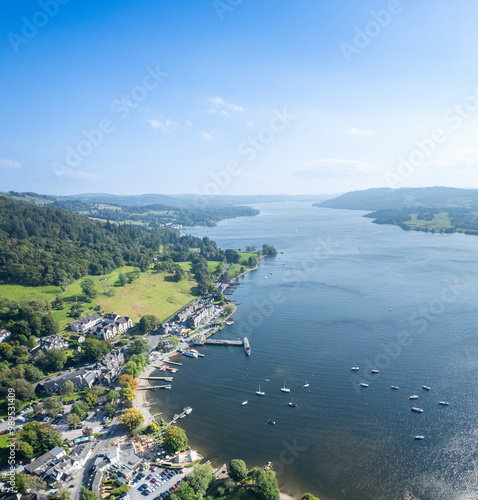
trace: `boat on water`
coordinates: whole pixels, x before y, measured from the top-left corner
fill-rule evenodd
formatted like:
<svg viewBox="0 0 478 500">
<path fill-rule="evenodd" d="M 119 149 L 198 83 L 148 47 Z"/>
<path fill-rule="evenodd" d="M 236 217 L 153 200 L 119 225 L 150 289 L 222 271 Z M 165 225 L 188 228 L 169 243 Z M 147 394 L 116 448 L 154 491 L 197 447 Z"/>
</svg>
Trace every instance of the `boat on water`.
<svg viewBox="0 0 478 500">
<path fill-rule="evenodd" d="M 284 385 L 282 389 L 281 387 L 281 391 L 287 393 L 291 392 L 290 391 L 290 389 L 288 388 L 286 388 L 285 382 L 284 380 Z"/>
<path fill-rule="evenodd" d="M 370 371 L 372 372 L 370 373 L 375 374 L 379 374 L 379 370 L 375 369 L 374 369 Z"/>
<path fill-rule="evenodd" d="M 270 380 L 266 378 L 265 381 L 267 382 L 271 381 Z"/>
<path fill-rule="evenodd" d="M 273 425 L 277 424 L 276 423 L 274 420 L 270 419 L 269 419 L 267 423 Z"/>
<path fill-rule="evenodd" d="M 357 366 L 353 366 L 352 368 L 351 366 L 351 371 L 359 371 L 359 367 Z"/>
<path fill-rule="evenodd" d="M 265 392 L 261 390 L 261 386 L 259 384 L 259 388 L 256 392 L 257 395 L 261 396 L 265 396 Z"/>
<path fill-rule="evenodd" d="M 291 399 L 289 403 L 287 404 L 291 407 L 297 407 L 297 404 L 292 401 L 292 396 Z"/>
<path fill-rule="evenodd" d="M 445 406 L 449 405 L 449 402 L 445 401 L 439 401 L 439 404 Z"/>
<path fill-rule="evenodd" d="M 229 326 L 230 326 L 234 323 L 231 319 L 231 321 L 225 321 L 224 323 Z"/>
<path fill-rule="evenodd" d="M 198 358 L 199 353 L 198 352 L 198 351 L 194 349 L 191 349 L 184 351 L 183 354 L 184 355 L 189 357 Z"/>
<path fill-rule="evenodd" d="M 168 390 L 171 390 L 172 388 L 171 384 L 167 384 L 169 385 L 165 385 L 164 388 Z"/>
<path fill-rule="evenodd" d="M 365 383 L 360 383 L 360 386 L 365 387 L 369 387 L 369 384 Z"/>
<path fill-rule="evenodd" d="M 248 404 L 248 403 L 247 399 L 246 401 L 242 402 L 242 406 L 244 406 Z"/>
<path fill-rule="evenodd" d="M 303 386 L 304 388 L 308 388 L 310 385 L 307 380 L 306 380 L 305 384 Z"/>
<path fill-rule="evenodd" d="M 170 371 L 172 373 L 176 373 L 178 370 L 179 369 L 171 368 Z"/>
<path fill-rule="evenodd" d="M 163 371 L 163 372 L 167 370 L 169 367 L 169 365 L 165 365 L 159 369 L 161 370 L 159 371 Z"/>
<path fill-rule="evenodd" d="M 422 440 L 426 438 L 424 437 L 426 436 L 418 435 L 413 438 L 417 440 Z"/>
<path fill-rule="evenodd" d="M 245 353 L 249 356 L 251 355 L 251 349 L 250 344 L 247 337 L 244 337 L 244 341 L 243 339 Z"/>
<path fill-rule="evenodd" d="M 422 386 L 423 389 L 429 391 L 432 389 L 428 386 L 424 386 L 426 385 Z"/>
<path fill-rule="evenodd" d="M 185 418 L 186 415 L 183 413 L 178 417 L 181 419 Z"/>
<path fill-rule="evenodd" d="M 409 397 L 409 399 L 414 400 L 418 399 L 418 395 L 413 395 Z"/>
<path fill-rule="evenodd" d="M 268 279 L 268 276 L 265 276 L 265 279 Z"/>
<path fill-rule="evenodd" d="M 192 412 L 192 408 L 188 406 L 189 407 L 186 407 L 183 409 L 186 415 L 188 415 Z"/>
<path fill-rule="evenodd" d="M 398 386 L 391 386 L 391 389 L 396 390 L 400 389 L 399 388 Z"/>
<path fill-rule="evenodd" d="M 417 407 L 413 407 L 412 409 L 411 407 L 411 411 L 421 413 L 423 413 L 423 409 Z"/>
</svg>

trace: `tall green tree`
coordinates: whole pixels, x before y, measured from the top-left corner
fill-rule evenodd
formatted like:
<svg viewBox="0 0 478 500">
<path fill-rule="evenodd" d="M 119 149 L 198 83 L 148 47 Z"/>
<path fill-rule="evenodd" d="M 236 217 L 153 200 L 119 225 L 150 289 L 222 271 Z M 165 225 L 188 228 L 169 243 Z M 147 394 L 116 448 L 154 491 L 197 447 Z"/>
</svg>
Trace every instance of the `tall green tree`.
<svg viewBox="0 0 478 500">
<path fill-rule="evenodd" d="M 235 481 L 239 482 L 246 478 L 248 474 L 248 470 L 246 464 L 243 460 L 237 459 L 232 459 L 229 464 L 229 474 Z"/>
<path fill-rule="evenodd" d="M 171 454 L 182 451 L 186 448 L 188 440 L 185 432 L 182 428 L 175 426 L 170 426 L 165 432 L 163 436 L 163 443 L 167 451 Z"/>
<path fill-rule="evenodd" d="M 87 299 L 91 299 L 97 296 L 97 292 L 95 284 L 93 280 L 89 278 L 83 280 L 80 284 L 83 294 L 85 295 Z"/>
</svg>

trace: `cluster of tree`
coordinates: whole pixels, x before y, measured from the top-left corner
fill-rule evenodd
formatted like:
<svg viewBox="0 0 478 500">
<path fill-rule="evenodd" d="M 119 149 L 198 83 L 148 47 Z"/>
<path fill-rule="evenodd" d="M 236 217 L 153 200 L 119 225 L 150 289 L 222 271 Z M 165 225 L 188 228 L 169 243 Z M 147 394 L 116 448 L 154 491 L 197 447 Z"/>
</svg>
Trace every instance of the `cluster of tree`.
<svg viewBox="0 0 478 500">
<path fill-rule="evenodd" d="M 12 345 L 23 345 L 30 349 L 36 346 L 35 338 L 52 335 L 58 333 L 59 329 L 58 324 L 50 314 L 51 307 L 49 303 L 36 300 L 31 300 L 25 303 L 20 304 L 5 297 L 0 297 L 0 327 L 10 331 L 11 335 L 7 341 Z"/>
<path fill-rule="evenodd" d="M 63 286 L 88 274 L 97 275 L 108 273 L 125 264 L 139 267 L 144 272 L 152 262 L 152 258 L 160 246 L 176 242 L 179 238 L 179 232 L 165 228 L 150 230 L 136 225 L 116 224 L 94 221 L 84 216 L 60 208 L 41 206 L 17 201 L 0 196 L 0 216 L 2 223 L 0 230 L 0 279 L 14 283 L 32 285 L 56 285 Z"/>
<path fill-rule="evenodd" d="M 250 207 L 236 206 L 209 207 L 205 208 L 197 207 L 193 209 L 170 206 L 159 204 L 152 204 L 141 206 L 135 206 L 113 205 L 106 209 L 103 203 L 74 200 L 60 200 L 54 202 L 51 206 L 58 207 L 99 219 L 114 221 L 120 223 L 127 221 L 141 222 L 152 228 L 159 227 L 169 224 L 188 226 L 202 225 L 207 226 L 213 226 L 220 220 L 237 217 L 258 215 L 259 211 Z"/>
<path fill-rule="evenodd" d="M 450 221 L 450 227 L 443 228 L 437 227 L 432 227 L 429 229 L 426 227 L 414 227 L 413 229 L 425 231 L 429 230 L 450 233 L 460 230 L 468 234 L 476 234 L 478 231 L 478 218 L 476 209 L 464 207 L 442 207 L 438 206 L 434 207 L 411 206 L 406 208 L 384 209 L 378 210 L 365 215 L 365 217 L 374 218 L 373 222 L 379 224 L 392 224 L 397 225 L 407 230 L 413 228 L 407 224 L 414 216 L 417 220 L 429 222 L 433 221 L 437 214 L 447 214 Z"/>
<path fill-rule="evenodd" d="M 119 380 L 119 384 L 122 389 L 121 393 L 121 397 L 124 402 L 126 406 L 131 406 L 136 396 L 136 390 L 139 384 L 138 383 L 131 374 L 123 373 L 125 374 L 120 375 Z"/>
<path fill-rule="evenodd" d="M 156 329 L 159 324 L 159 320 L 156 316 L 152 315 L 146 315 L 141 317 L 139 324 L 139 328 L 142 333 L 146 333 L 150 332 L 155 329 Z"/>
<path fill-rule="evenodd" d="M 170 426 L 163 435 L 163 445 L 166 450 L 170 454 L 183 451 L 186 449 L 188 441 L 185 431 L 181 428 L 176 426 Z"/>
<path fill-rule="evenodd" d="M 119 419 L 119 421 L 123 426 L 126 429 L 130 432 L 133 432 L 137 428 L 144 423 L 144 417 L 141 411 L 136 408 L 126 408 L 123 412 Z"/>
<path fill-rule="evenodd" d="M 59 433 L 48 424 L 40 424 L 39 422 L 33 421 L 25 424 L 22 429 L 14 433 L 12 441 L 15 445 L 15 449 L 18 454 L 17 456 L 25 459 L 29 459 L 43 454 L 57 446 L 61 446 L 62 442 Z"/>
</svg>

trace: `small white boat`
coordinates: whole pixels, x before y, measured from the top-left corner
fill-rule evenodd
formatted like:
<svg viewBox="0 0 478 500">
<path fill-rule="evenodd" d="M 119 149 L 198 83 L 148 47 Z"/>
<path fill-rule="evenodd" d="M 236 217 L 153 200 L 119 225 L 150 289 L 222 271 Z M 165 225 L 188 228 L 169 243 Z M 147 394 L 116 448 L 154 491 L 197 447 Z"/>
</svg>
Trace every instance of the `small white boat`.
<svg viewBox="0 0 478 500">
<path fill-rule="evenodd" d="M 273 425 L 277 424 L 276 423 L 274 420 L 270 419 L 269 419 L 267 423 Z"/>
<path fill-rule="evenodd" d="M 360 386 L 365 387 L 369 387 L 369 384 L 365 383 L 360 383 Z"/>
<path fill-rule="evenodd" d="M 418 399 L 418 395 L 413 395 L 409 397 L 409 399 L 414 400 Z"/>
<path fill-rule="evenodd" d="M 417 407 L 413 407 L 412 409 L 411 407 L 411 411 L 421 413 L 423 413 L 423 409 Z"/>
<path fill-rule="evenodd" d="M 370 373 L 375 374 L 379 374 L 379 370 L 375 369 L 374 369 L 370 371 L 372 372 Z"/>
<path fill-rule="evenodd" d="M 256 392 L 257 395 L 261 396 L 265 396 L 265 392 L 263 391 L 261 391 L 261 387 L 259 384 L 259 388 Z"/>
<path fill-rule="evenodd" d="M 391 386 L 391 389 L 396 390 L 400 389 L 399 388 L 398 386 Z"/>
<path fill-rule="evenodd" d="M 297 404 L 293 402 L 292 397 L 291 398 L 291 399 L 289 403 L 287 404 L 291 407 L 297 407 Z"/>
<path fill-rule="evenodd" d="M 188 415 L 192 412 L 192 408 L 190 407 L 186 407 L 183 409 L 186 415 Z"/>
<path fill-rule="evenodd" d="M 265 276 L 265 279 L 268 279 L 268 276 Z"/>
<path fill-rule="evenodd" d="M 422 386 L 423 389 L 429 391 L 432 389 L 428 386 L 424 386 L 426 385 Z"/>
<path fill-rule="evenodd" d="M 359 371 L 359 367 L 357 366 L 353 366 L 352 368 L 351 366 L 351 371 Z"/>
<path fill-rule="evenodd" d="M 290 389 L 288 388 L 286 388 L 285 383 L 284 381 L 284 386 L 285 387 L 281 388 L 282 393 L 283 392 L 289 393 L 290 391 Z"/>
<path fill-rule="evenodd" d="M 244 406 L 248 404 L 248 403 L 247 399 L 246 401 L 242 402 L 242 406 Z"/>
<path fill-rule="evenodd" d="M 270 380 L 266 378 L 265 381 L 267 382 L 271 381 Z"/>
<path fill-rule="evenodd" d="M 424 437 L 426 436 L 418 435 L 413 438 L 417 440 L 422 440 L 426 438 Z"/>
<path fill-rule="evenodd" d="M 449 402 L 445 401 L 439 401 L 439 404 L 445 406 L 449 405 Z"/>
<path fill-rule="evenodd" d="M 306 383 L 302 386 L 305 388 L 308 388 L 310 385 L 306 379 Z"/>
</svg>

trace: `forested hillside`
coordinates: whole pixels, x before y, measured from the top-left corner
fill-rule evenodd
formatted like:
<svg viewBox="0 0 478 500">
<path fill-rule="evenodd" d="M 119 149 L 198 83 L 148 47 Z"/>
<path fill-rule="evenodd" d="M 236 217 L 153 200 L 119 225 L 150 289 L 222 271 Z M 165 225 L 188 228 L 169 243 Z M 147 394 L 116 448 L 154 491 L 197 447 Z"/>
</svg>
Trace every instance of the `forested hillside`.
<svg viewBox="0 0 478 500">
<path fill-rule="evenodd" d="M 168 229 L 147 230 L 133 225 L 122 225 L 93 221 L 85 217 L 60 208 L 44 207 L 0 197 L 0 279 L 8 282 L 32 285 L 57 285 L 77 279 L 88 274 L 98 275 L 109 272 L 118 267 L 126 264 L 133 265 L 145 270 L 151 262 L 152 257 L 162 244 L 173 243 L 179 240 L 179 232 Z"/>
</svg>

